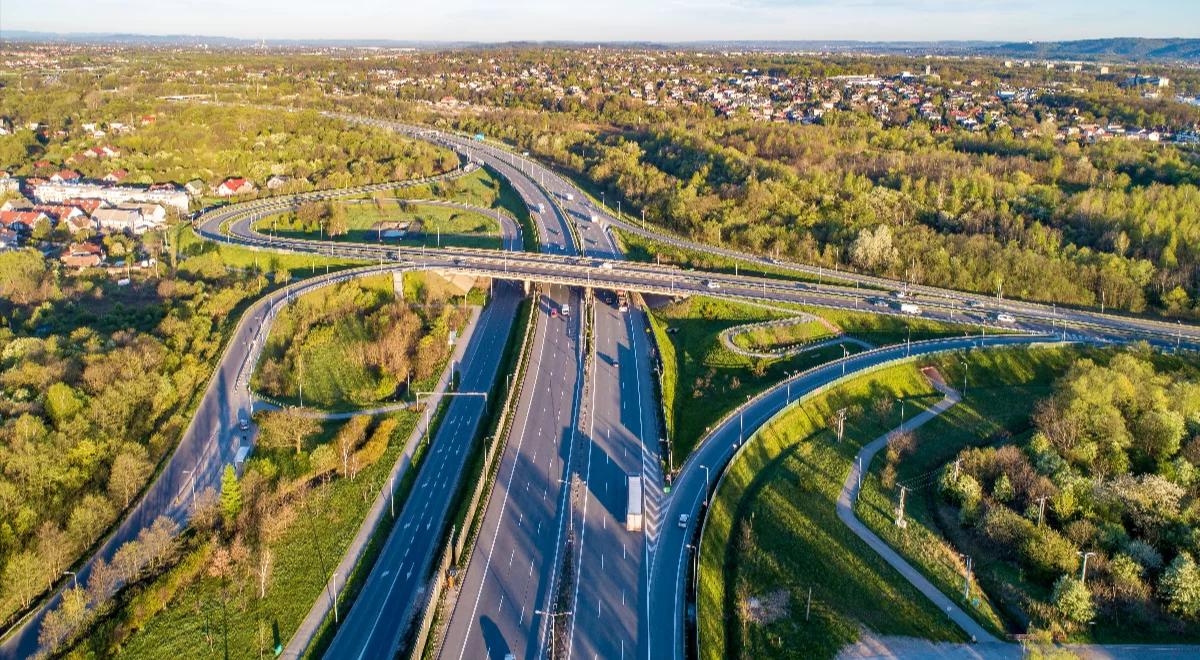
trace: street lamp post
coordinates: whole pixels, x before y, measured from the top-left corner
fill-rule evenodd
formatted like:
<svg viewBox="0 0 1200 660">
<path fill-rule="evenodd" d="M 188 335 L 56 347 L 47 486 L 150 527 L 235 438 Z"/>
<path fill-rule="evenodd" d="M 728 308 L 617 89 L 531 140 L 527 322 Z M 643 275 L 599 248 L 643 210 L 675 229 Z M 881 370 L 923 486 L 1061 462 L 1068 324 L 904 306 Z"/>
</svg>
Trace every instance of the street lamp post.
<svg viewBox="0 0 1200 660">
<path fill-rule="evenodd" d="M 1089 557 L 1095 555 L 1095 552 L 1088 552 L 1078 551 L 1078 554 L 1082 556 L 1083 560 L 1081 572 L 1081 582 L 1086 584 L 1086 576 L 1087 562 Z"/>
<path fill-rule="evenodd" d="M 708 508 L 709 504 L 709 491 L 710 475 L 710 471 L 708 467 L 704 465 L 700 465 L 699 467 L 704 470 L 706 475 L 705 482 L 705 507 Z"/>
<path fill-rule="evenodd" d="M 843 377 L 846 373 L 848 354 L 848 349 L 843 344 L 841 347 L 843 351 L 842 370 Z"/>
<path fill-rule="evenodd" d="M 71 575 L 73 579 L 73 587 L 78 590 L 78 576 L 76 572 L 72 571 L 64 571 L 63 574 L 66 575 Z"/>
</svg>

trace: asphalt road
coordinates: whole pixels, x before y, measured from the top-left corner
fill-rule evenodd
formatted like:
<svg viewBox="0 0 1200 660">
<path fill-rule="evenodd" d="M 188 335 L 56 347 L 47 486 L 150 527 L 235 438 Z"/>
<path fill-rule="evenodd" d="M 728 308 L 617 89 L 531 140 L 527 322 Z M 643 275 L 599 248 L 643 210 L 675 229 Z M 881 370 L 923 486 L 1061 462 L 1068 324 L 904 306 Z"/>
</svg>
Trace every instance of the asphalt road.
<svg viewBox="0 0 1200 660">
<path fill-rule="evenodd" d="M 540 657 L 548 629 L 547 618 L 538 613 L 547 609 L 563 536 L 568 490 L 564 486 L 581 408 L 579 387 L 583 368 L 580 304 L 583 300 L 578 289 L 550 286 L 547 293 L 538 297 L 534 346 L 494 486 L 490 494 L 474 552 L 462 579 L 460 595 L 449 620 L 441 654 L 450 658 L 503 658 L 510 653 L 518 657 Z M 481 159 L 507 179 L 531 209 L 544 209 L 534 214 L 543 253 L 573 254 L 577 246 L 566 219 L 536 182 L 499 158 L 482 154 Z M 571 311 L 565 316 L 561 314 L 565 304 Z"/>
<path fill-rule="evenodd" d="M 852 375 L 894 359 L 941 351 L 971 348 L 977 345 L 1006 346 L 1028 344 L 1049 339 L 1023 335 L 1003 335 L 984 338 L 953 338 L 895 346 L 857 354 L 807 371 L 769 390 L 742 410 L 741 416 L 731 416 L 709 433 L 685 463 L 664 503 L 664 522 L 658 545 L 650 560 L 651 566 L 649 580 L 650 602 L 646 615 L 652 636 L 644 657 L 654 659 L 684 657 L 684 602 L 685 582 L 692 555 L 689 547 L 696 532 L 697 516 L 709 491 L 743 440 L 787 405 L 843 377 L 843 362 L 846 375 Z M 677 522 L 682 514 L 690 516 L 687 525 L 681 528 Z"/>
<path fill-rule="evenodd" d="M 594 306 L 595 361 L 586 390 L 588 414 L 581 436 L 585 453 L 578 464 L 583 487 L 572 503 L 572 524 L 577 539 L 578 577 L 571 594 L 566 643 L 569 658 L 621 658 L 641 656 L 646 637 L 637 612 L 645 597 L 644 558 L 648 542 L 652 543 L 659 527 L 658 504 L 662 495 L 662 481 L 657 454 L 658 418 L 645 313 L 633 303 L 626 312 L 619 311 L 615 292 L 598 292 Z M 578 227 L 586 256 L 616 260 L 622 256 L 600 224 L 582 221 Z M 628 478 L 635 476 L 643 480 L 643 530 L 633 532 L 627 528 Z M 569 203 L 560 193 L 559 200 L 570 216 L 586 212 L 578 200 Z"/>
</svg>

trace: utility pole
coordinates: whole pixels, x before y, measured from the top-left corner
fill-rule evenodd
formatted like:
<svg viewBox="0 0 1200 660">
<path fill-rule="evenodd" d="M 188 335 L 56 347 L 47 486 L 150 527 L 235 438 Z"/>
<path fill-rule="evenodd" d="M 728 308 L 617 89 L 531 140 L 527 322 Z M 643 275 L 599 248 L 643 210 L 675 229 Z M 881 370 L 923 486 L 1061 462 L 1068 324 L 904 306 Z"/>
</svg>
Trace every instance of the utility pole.
<svg viewBox="0 0 1200 660">
<path fill-rule="evenodd" d="M 957 482 L 959 474 L 960 469 L 961 459 L 956 459 L 954 462 L 954 481 Z"/>
<path fill-rule="evenodd" d="M 299 367 L 299 377 L 298 381 L 299 385 L 299 407 L 303 409 L 303 363 L 302 352 L 298 355 Z"/>
<path fill-rule="evenodd" d="M 906 495 L 907 490 L 905 486 L 901 486 L 899 505 L 897 509 L 897 517 L 895 521 L 895 524 L 902 529 L 906 528 L 907 524 L 904 515 L 904 511 Z"/>
<path fill-rule="evenodd" d="M 970 581 L 973 570 L 973 559 L 968 555 L 963 555 L 965 562 L 964 585 L 964 599 L 969 601 L 970 595 Z"/>
<path fill-rule="evenodd" d="M 805 620 L 808 621 L 811 608 L 812 596 L 812 588 L 810 585 L 808 592 L 808 597 L 806 607 L 806 613 Z"/>
<path fill-rule="evenodd" d="M 1043 524 L 1045 504 L 1048 497 L 1044 495 L 1036 499 L 1039 501 L 1039 512 L 1038 525 L 1040 528 Z"/>
</svg>

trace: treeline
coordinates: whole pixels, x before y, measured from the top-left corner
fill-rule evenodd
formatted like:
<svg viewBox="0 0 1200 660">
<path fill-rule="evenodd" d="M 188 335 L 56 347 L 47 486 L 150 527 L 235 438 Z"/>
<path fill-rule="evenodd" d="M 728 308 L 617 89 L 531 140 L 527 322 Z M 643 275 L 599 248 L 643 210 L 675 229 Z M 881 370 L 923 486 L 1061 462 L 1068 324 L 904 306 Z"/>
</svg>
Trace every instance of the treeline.
<svg viewBox="0 0 1200 660">
<path fill-rule="evenodd" d="M 1041 402 L 1034 416 L 1036 432 L 1031 439 L 1001 446 L 966 449 L 941 474 L 939 485 L 943 497 L 959 508 L 958 518 L 976 544 L 996 558 L 1013 563 L 1048 597 L 1000 595 L 1037 626 L 1065 633 L 1077 631 L 1096 617 L 1132 630 L 1148 626 L 1183 631 L 1182 625 L 1200 622 L 1200 541 L 1196 503 L 1200 488 L 1200 383 L 1193 372 L 1157 370 L 1148 353 L 1132 352 L 1118 354 L 1104 365 L 1087 358 L 1076 361 L 1054 385 L 1052 396 Z M 1082 573 L 1081 556 L 1088 554 L 1086 582 Z"/>
<path fill-rule="evenodd" d="M 485 118 L 459 119 L 457 126 L 508 140 L 595 182 L 611 206 L 619 199 L 634 216 L 644 209 L 648 221 L 695 240 L 816 263 L 833 264 L 920 283 L 1065 304 L 1194 315 L 1200 280 L 1200 164 L 1196 156 L 1177 149 L 1120 141 L 1087 146 L 1055 143 L 1050 137 L 1016 141 L 1007 129 L 971 137 L 933 134 L 923 126 L 886 128 L 867 118 L 822 126 L 751 123 L 712 119 L 646 129 L 596 133 L 571 128 L 569 121 L 498 112 Z"/>
</svg>

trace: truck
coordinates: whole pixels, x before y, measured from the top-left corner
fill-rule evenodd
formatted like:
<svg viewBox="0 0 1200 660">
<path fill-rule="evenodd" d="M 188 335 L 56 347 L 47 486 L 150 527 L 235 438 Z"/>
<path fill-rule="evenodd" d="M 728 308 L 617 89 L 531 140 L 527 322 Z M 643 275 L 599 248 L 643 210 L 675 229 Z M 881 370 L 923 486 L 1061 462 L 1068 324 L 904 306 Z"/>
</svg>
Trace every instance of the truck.
<svg viewBox="0 0 1200 660">
<path fill-rule="evenodd" d="M 642 481 L 640 476 L 628 476 L 628 499 L 626 521 L 626 527 L 628 531 L 641 531 L 643 527 L 642 501 L 643 497 Z"/>
<path fill-rule="evenodd" d="M 589 218 L 590 222 L 595 223 L 599 222 L 599 218 L 597 214 L 593 213 L 592 212 L 589 216 Z"/>
<path fill-rule="evenodd" d="M 912 303 L 901 303 L 898 307 L 899 311 L 906 314 L 915 315 L 920 315 L 922 312 L 921 308 L 917 305 Z"/>
<path fill-rule="evenodd" d="M 565 200 L 569 202 L 574 201 L 574 195 L 571 193 L 566 193 L 564 194 Z"/>
<path fill-rule="evenodd" d="M 544 203 L 539 203 L 536 205 L 536 209 L 538 213 L 545 213 L 545 207 Z"/>
</svg>

